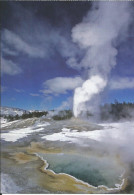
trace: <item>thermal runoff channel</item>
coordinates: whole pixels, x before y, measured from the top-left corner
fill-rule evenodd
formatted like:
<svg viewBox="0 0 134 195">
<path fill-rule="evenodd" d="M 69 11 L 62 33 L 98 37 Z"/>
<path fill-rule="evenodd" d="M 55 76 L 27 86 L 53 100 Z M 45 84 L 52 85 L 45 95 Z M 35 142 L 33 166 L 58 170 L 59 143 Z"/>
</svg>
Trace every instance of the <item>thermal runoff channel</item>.
<svg viewBox="0 0 134 195">
<path fill-rule="evenodd" d="M 78 67 L 83 68 L 87 71 L 87 80 L 85 80 L 81 87 L 76 88 L 74 93 L 73 108 L 74 114 L 76 118 L 84 111 L 90 110 L 92 113 L 97 112 L 97 104 L 95 109 L 92 103 L 93 99 L 95 98 L 101 99 L 101 95 L 98 95 L 104 90 L 108 83 L 108 79 L 111 69 L 116 66 L 116 58 L 118 51 L 116 48 L 121 42 L 121 40 L 125 38 L 130 21 L 130 6 L 129 2 L 100 2 L 94 2 L 92 9 L 88 13 L 83 19 L 81 23 L 77 24 L 72 30 L 72 40 L 78 45 L 81 50 L 84 50 L 85 54 L 81 60 L 79 64 L 77 64 L 77 59 L 72 59 Z"/>
</svg>

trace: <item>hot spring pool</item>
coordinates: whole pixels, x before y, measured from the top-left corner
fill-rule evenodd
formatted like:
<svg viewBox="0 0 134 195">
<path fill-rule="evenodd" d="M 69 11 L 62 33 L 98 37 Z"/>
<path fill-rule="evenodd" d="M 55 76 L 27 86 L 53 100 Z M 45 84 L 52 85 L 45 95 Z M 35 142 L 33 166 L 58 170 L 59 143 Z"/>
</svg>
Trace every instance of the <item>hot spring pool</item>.
<svg viewBox="0 0 134 195">
<path fill-rule="evenodd" d="M 109 157 L 103 157 L 93 156 L 91 157 L 78 154 L 69 154 L 60 153 L 56 154 L 38 154 L 45 160 L 46 160 L 49 165 L 47 169 L 53 170 L 56 173 L 65 173 L 75 177 L 76 178 L 96 187 L 100 185 L 104 185 L 110 188 L 115 188 L 117 183 L 118 184 L 122 184 L 122 180 L 120 176 L 122 175 L 124 169 L 119 164 L 116 159 Z"/>
</svg>

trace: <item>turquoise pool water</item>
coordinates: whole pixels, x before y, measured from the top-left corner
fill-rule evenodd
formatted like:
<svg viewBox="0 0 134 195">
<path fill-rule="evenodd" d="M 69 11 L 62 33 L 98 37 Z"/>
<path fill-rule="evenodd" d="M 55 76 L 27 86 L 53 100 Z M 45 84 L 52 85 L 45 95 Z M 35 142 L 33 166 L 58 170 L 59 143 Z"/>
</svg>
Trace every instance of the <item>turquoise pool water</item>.
<svg viewBox="0 0 134 195">
<path fill-rule="evenodd" d="M 104 185 L 111 188 L 115 187 L 115 184 L 120 184 L 121 182 L 120 176 L 123 172 L 123 168 L 119 166 L 115 159 L 110 158 L 106 157 L 99 157 L 95 156 L 89 157 L 83 155 L 75 154 L 38 154 L 44 158 L 42 159 L 47 160 L 47 161 L 49 165 L 48 169 L 52 170 L 56 173 L 65 173 L 75 177 L 76 178 L 88 183 L 89 184 L 95 186 Z"/>
</svg>

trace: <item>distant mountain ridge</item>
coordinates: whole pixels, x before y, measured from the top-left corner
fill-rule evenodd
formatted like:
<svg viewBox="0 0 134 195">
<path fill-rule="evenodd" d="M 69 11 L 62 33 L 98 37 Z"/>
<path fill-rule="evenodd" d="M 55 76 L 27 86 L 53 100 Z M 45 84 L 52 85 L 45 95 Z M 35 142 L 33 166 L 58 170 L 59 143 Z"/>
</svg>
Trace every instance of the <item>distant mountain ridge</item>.
<svg viewBox="0 0 134 195">
<path fill-rule="evenodd" d="M 19 115 L 20 116 L 24 114 L 25 113 L 31 113 L 28 111 L 23 109 L 17 108 L 8 107 L 4 106 L 1 106 L 0 109 L 0 114 L 4 116 L 13 115 L 11 116 Z"/>
</svg>

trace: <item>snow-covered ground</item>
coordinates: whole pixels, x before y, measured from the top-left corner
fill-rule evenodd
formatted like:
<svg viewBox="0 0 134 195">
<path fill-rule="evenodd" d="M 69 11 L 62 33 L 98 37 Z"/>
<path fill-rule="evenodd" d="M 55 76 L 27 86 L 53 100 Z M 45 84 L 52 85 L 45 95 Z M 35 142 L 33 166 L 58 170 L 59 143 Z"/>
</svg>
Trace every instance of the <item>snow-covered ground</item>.
<svg viewBox="0 0 134 195">
<path fill-rule="evenodd" d="M 33 135 L 35 139 L 37 135 L 37 132 L 44 132 L 38 134 L 44 143 L 47 140 L 52 142 L 54 141 L 63 142 L 69 142 L 79 144 L 80 147 L 87 146 L 92 146 L 96 148 L 96 141 L 99 143 L 98 146 L 102 146 L 101 150 L 104 146 L 108 147 L 108 151 L 110 147 L 111 148 L 113 153 L 113 147 L 109 144 L 115 145 L 115 151 L 116 149 L 117 155 L 118 153 L 116 145 L 120 147 L 119 148 L 125 158 L 125 161 L 130 159 L 134 159 L 134 155 L 133 150 L 134 144 L 133 139 L 134 141 L 134 121 L 121 122 L 115 123 L 103 123 L 99 124 L 98 129 L 94 130 L 91 128 L 91 124 L 86 123 L 86 127 L 90 126 L 89 127 L 89 132 L 87 127 L 83 132 L 82 130 L 84 122 L 79 123 L 79 121 L 74 124 L 74 121 L 61 121 L 63 122 L 56 121 L 46 122 L 45 120 L 41 119 L 36 119 L 35 121 L 34 119 L 34 124 L 23 128 L 18 128 L 18 130 L 16 126 L 16 129 L 12 127 L 12 130 L 10 130 L 10 125 L 16 123 L 14 122 L 21 123 L 16 121 L 10 122 L 3 121 L 3 125 L 6 125 L 6 130 L 2 130 L 1 137 L 1 139 L 7 142 L 16 142 L 21 139 L 31 135 Z M 2 192 L 5 193 L 10 193 L 8 192 L 15 193 L 20 191 L 18 190 L 21 190 L 17 185 L 12 182 L 14 182 L 11 178 L 4 174 L 2 177 Z M 124 184 L 125 181 L 123 177 L 122 175 L 122 183 L 121 185 L 117 184 L 116 185 L 116 189 L 122 187 L 120 186 Z M 54 134 L 55 128 L 57 133 L 55 133 Z M 46 126 L 51 125 L 50 128 Z M 9 129 L 8 130 L 8 126 L 9 124 Z M 99 127 L 102 126 L 102 128 Z M 76 128 L 71 128 L 74 127 Z M 93 142 L 90 141 L 92 140 Z M 53 143 L 56 144 L 58 143 Z"/>
<path fill-rule="evenodd" d="M 7 115 L 5 116 L 12 115 L 12 116 L 19 115 L 20 116 L 25 113 L 29 113 L 30 112 L 22 109 L 16 108 L 4 107 L 0 107 L 1 111 L 1 115 Z"/>
<path fill-rule="evenodd" d="M 20 120 L 10 121 L 12 122 L 7 122 L 7 120 L 3 118 L 1 120 L 1 128 L 6 127 L 15 123 L 19 121 Z"/>
<path fill-rule="evenodd" d="M 108 123 L 103 123 L 99 124 L 99 129 L 101 125 L 103 129 L 84 131 L 79 131 L 76 129 L 71 130 L 71 129 L 60 126 L 59 127 L 60 132 L 54 133 L 54 130 L 50 131 L 49 135 L 45 134 L 44 136 L 40 135 L 42 139 L 42 140 L 55 141 L 69 142 L 81 144 L 85 143 L 85 145 L 88 141 L 93 140 L 105 143 L 111 144 L 115 143 L 115 145 L 122 145 L 120 146 L 126 145 L 128 146 L 133 143 L 134 137 L 134 122 L 132 121 L 126 121 L 128 122 Z M 45 130 L 46 125 L 47 126 L 51 124 L 47 122 L 41 122 L 39 118 L 38 122 L 37 120 L 34 125 L 18 129 L 10 130 L 10 126 L 8 132 L 2 132 L 1 136 L 2 140 L 8 141 L 15 142 L 20 139 L 28 136 L 36 132 L 39 132 Z M 7 128 L 7 126 L 12 124 L 16 122 L 14 120 L 13 122 L 3 123 L 2 126 Z M 52 129 L 54 129 L 54 126 L 52 126 Z M 89 125 L 89 130 L 90 128 L 90 123 Z"/>
<path fill-rule="evenodd" d="M 1 125 L 2 127 L 2 125 L 7 123 L 7 119 L 6 119 L 2 117 L 0 119 Z"/>
<path fill-rule="evenodd" d="M 32 134 L 33 133 L 43 131 L 45 126 L 47 126 L 51 124 L 47 122 L 44 123 L 39 123 L 41 124 L 36 123 L 35 125 L 25 128 L 12 130 L 8 130 L 10 131 L 6 133 L 1 133 L 1 139 L 5 140 L 6 141 L 16 142 L 18 140 L 22 138 L 27 137 L 27 136 Z"/>
<path fill-rule="evenodd" d="M 61 132 L 43 136 L 42 139 L 45 139 L 51 141 L 67 141 L 80 143 L 83 142 L 83 139 L 92 139 L 101 142 L 124 142 L 128 140 L 128 138 L 133 138 L 134 140 L 134 122 L 130 121 L 132 122 L 128 122 L 110 123 L 106 123 L 98 124 L 104 127 L 103 128 L 98 130 L 90 131 L 84 131 L 80 132 L 76 130 L 72 130 L 65 128 L 62 129 Z"/>
</svg>

